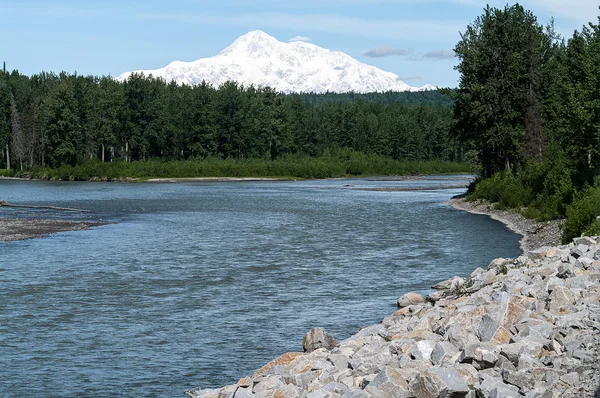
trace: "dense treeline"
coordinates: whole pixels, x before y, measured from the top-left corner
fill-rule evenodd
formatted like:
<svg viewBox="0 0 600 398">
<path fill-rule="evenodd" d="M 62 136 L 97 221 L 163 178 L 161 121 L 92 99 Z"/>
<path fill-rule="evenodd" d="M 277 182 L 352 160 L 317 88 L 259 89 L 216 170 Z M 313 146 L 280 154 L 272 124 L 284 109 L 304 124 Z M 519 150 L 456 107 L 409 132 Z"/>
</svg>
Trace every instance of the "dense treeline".
<svg viewBox="0 0 600 398">
<path fill-rule="evenodd" d="M 464 155 L 463 146 L 449 134 L 453 113 L 447 105 L 450 100 L 439 93 L 388 93 L 369 95 L 348 94 L 344 95 L 281 95 L 269 88 L 242 87 L 231 81 L 218 88 L 205 84 L 194 86 L 178 85 L 142 75 L 133 75 L 123 82 L 106 77 L 45 73 L 29 76 L 14 72 L 0 72 L 0 144 L 3 148 L 0 163 L 3 168 L 20 170 L 43 166 L 55 167 L 80 165 L 88 161 L 198 160 L 212 158 L 240 160 L 249 159 L 275 160 L 290 155 L 317 157 L 343 150 L 347 150 L 404 161 L 425 161 L 432 160 L 461 161 Z"/>
<path fill-rule="evenodd" d="M 551 23 L 543 27 L 531 12 L 517 4 L 500 9 L 487 7 L 479 18 L 467 28 L 455 50 L 460 61 L 457 70 L 461 73 L 459 89 L 450 93 L 455 102 L 453 133 L 460 139 L 471 144 L 476 148 L 482 167 L 483 180 L 476 184 L 471 197 L 492 200 L 503 206 L 521 209 L 525 214 L 542 220 L 567 216 L 563 239 L 568 240 L 581 233 L 599 233 L 597 217 L 600 212 L 600 191 L 597 187 L 600 168 L 600 29 L 598 24 L 591 23 L 565 41 L 556 34 Z"/>
<path fill-rule="evenodd" d="M 391 91 L 379 93 L 378 92 L 368 93 L 330 93 L 318 94 L 314 93 L 292 94 L 287 95 L 290 98 L 300 98 L 304 103 L 315 104 L 331 102 L 354 102 L 364 100 L 371 102 L 380 102 L 384 104 L 394 103 L 403 104 L 426 104 L 436 106 L 453 107 L 452 99 L 448 95 L 444 94 L 439 90 L 429 90 L 417 92 L 395 92 Z"/>
</svg>

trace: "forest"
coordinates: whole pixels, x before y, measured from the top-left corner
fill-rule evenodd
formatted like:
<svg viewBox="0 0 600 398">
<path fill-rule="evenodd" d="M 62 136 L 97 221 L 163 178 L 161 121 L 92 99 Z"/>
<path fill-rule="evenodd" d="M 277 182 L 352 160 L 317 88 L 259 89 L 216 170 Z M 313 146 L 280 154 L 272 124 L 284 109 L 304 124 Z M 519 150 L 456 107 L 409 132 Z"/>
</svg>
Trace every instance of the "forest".
<svg viewBox="0 0 600 398">
<path fill-rule="evenodd" d="M 501 207 L 516 209 L 528 217 L 543 220 L 566 218 L 563 230 L 563 239 L 566 243 L 579 234 L 600 234 L 600 192 L 598 175 L 600 170 L 600 26 L 591 22 L 565 40 L 556 33 L 552 21 L 545 26 L 539 23 L 533 13 L 516 4 L 502 9 L 487 7 L 482 15 L 467 27 L 455 49 L 459 62 L 456 68 L 460 73 L 459 88 L 448 93 L 454 99 L 452 136 L 473 146 L 478 155 L 481 177 L 471 188 L 470 199 L 485 199 L 496 203 Z"/>
<path fill-rule="evenodd" d="M 2 149 L 1 166 L 15 174 L 45 166 L 54 169 L 66 166 L 77 167 L 93 161 L 102 162 L 211 161 L 230 160 L 239 165 L 245 160 L 261 160 L 265 162 L 299 157 L 328 159 L 332 157 L 382 158 L 405 162 L 439 161 L 458 162 L 464 159 L 465 146 L 449 134 L 452 121 L 451 100 L 437 91 L 428 93 L 319 94 L 283 95 L 267 87 L 243 87 L 234 82 L 228 82 L 217 88 L 205 83 L 195 86 L 178 85 L 148 76 L 134 75 L 122 82 L 111 78 L 62 73 L 42 73 L 28 77 L 15 70 L 10 73 L 3 71 L 0 80 L 0 142 Z"/>
</svg>

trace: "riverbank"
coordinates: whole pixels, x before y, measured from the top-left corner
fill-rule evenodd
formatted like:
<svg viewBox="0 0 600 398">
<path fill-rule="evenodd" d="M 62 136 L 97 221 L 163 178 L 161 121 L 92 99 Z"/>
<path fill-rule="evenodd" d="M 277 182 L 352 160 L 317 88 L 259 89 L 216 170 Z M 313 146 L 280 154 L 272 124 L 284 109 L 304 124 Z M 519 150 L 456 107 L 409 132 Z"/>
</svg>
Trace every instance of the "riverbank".
<svg viewBox="0 0 600 398">
<path fill-rule="evenodd" d="M 61 232 L 86 230 L 97 226 L 106 225 L 106 223 L 96 222 L 73 221 L 65 220 L 29 218 L 0 218 L 0 241 L 11 241 L 24 240 L 44 237 L 50 234 Z"/>
<path fill-rule="evenodd" d="M 321 329 L 314 329 L 306 335 L 303 344 L 305 352 L 284 354 L 236 384 L 212 390 L 190 390 L 185 393 L 192 398 L 292 397 L 390 398 L 395 397 L 600 397 L 600 301 L 600 238 L 579 238 L 569 245 L 529 249 L 533 244 L 551 242 L 559 238 L 556 224 L 539 225 L 513 213 L 496 211 L 483 205 L 454 199 L 450 204 L 455 208 L 492 216 L 523 236 L 524 254 L 516 259 L 495 259 L 486 269 L 478 268 L 466 277 L 456 277 L 434 285 L 438 290 L 425 297 L 411 292 L 398 299 L 399 310 L 387 317 L 379 324 L 367 327 L 348 339 L 338 342 Z"/>
<path fill-rule="evenodd" d="M 196 178 L 156 178 L 141 180 L 142 182 L 153 183 L 179 183 L 202 182 L 253 182 L 276 181 L 287 181 L 294 180 L 291 178 L 278 178 L 256 177 L 200 177 Z"/>
<path fill-rule="evenodd" d="M 487 215 L 493 219 L 502 222 L 512 231 L 522 236 L 520 243 L 520 247 L 522 251 L 529 251 L 539 247 L 548 246 L 555 246 L 561 244 L 561 226 L 564 220 L 554 220 L 546 222 L 541 222 L 527 218 L 511 210 L 497 210 L 494 205 L 484 201 L 468 201 L 461 197 L 457 197 L 448 202 L 450 206 L 456 209 L 463 210 L 475 214 Z"/>
<path fill-rule="evenodd" d="M 0 176 L 32 179 L 74 181 L 127 181 L 155 179 L 240 178 L 315 179 L 342 177 L 424 175 L 468 173 L 473 169 L 467 163 L 457 163 L 445 161 L 401 161 L 381 156 L 347 152 L 314 158 L 302 155 L 288 155 L 274 160 L 254 158 L 248 159 L 230 159 L 210 158 L 201 160 L 173 161 L 161 161 L 155 160 L 128 162 L 122 161 L 109 162 L 91 161 L 75 166 L 66 165 L 56 168 L 35 166 L 28 170 L 0 170 Z"/>
</svg>

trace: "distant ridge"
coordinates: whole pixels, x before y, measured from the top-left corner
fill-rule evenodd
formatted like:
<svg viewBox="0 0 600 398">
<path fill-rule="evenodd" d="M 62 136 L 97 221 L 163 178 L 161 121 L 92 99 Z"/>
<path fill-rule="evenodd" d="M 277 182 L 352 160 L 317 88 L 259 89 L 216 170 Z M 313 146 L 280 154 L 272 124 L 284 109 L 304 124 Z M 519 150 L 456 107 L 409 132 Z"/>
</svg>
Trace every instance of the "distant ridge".
<svg viewBox="0 0 600 398">
<path fill-rule="evenodd" d="M 396 74 L 384 71 L 376 67 L 362 63 L 342 52 L 328 50 L 312 44 L 300 41 L 284 43 L 261 31 L 257 29 L 240 37 L 228 47 L 212 58 L 205 58 L 190 62 L 175 61 L 163 68 L 152 70 L 138 70 L 124 73 L 116 79 L 124 80 L 133 73 L 142 73 L 162 78 L 169 82 L 174 81 L 180 84 L 197 85 L 204 81 L 218 87 L 227 81 L 235 81 L 246 86 L 269 86 L 280 92 L 289 93 L 313 92 L 317 93 L 332 92 L 336 93 L 353 92 L 361 93 L 395 91 L 423 91 L 437 89 L 433 86 L 413 87 L 400 80 Z"/>
</svg>

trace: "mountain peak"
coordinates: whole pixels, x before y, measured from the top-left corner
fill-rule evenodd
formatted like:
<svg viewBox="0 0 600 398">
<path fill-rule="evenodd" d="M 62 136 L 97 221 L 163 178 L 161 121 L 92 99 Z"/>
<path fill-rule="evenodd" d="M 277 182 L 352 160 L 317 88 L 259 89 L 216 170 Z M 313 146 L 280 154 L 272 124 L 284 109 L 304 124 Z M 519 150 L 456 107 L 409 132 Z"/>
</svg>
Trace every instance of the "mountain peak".
<svg viewBox="0 0 600 398">
<path fill-rule="evenodd" d="M 331 51 L 310 43 L 300 42 L 284 43 L 260 30 L 254 30 L 243 35 L 214 57 L 190 62 L 174 62 L 163 68 L 155 70 L 127 72 L 119 76 L 118 80 L 124 80 L 132 73 L 141 73 L 162 78 L 168 82 L 175 81 L 180 84 L 195 85 L 205 81 L 216 86 L 232 80 L 244 85 L 267 86 L 281 92 L 348 92 L 419 91 L 430 88 L 426 86 L 421 89 L 412 87 L 401 81 L 397 75 L 360 62 L 346 54 L 338 51 Z"/>
<path fill-rule="evenodd" d="M 266 40 L 277 41 L 277 39 L 261 30 L 252 30 L 254 31 L 250 31 L 244 35 L 240 36 L 237 40 L 256 41 L 262 41 Z"/>
<path fill-rule="evenodd" d="M 247 34 L 241 36 L 237 39 L 229 46 L 218 54 L 218 56 L 222 56 L 229 55 L 233 53 L 245 53 L 250 54 L 259 52 L 265 48 L 272 48 L 280 42 L 275 38 L 260 30 L 249 31 Z M 256 54 L 259 56 L 262 54 Z"/>
</svg>

